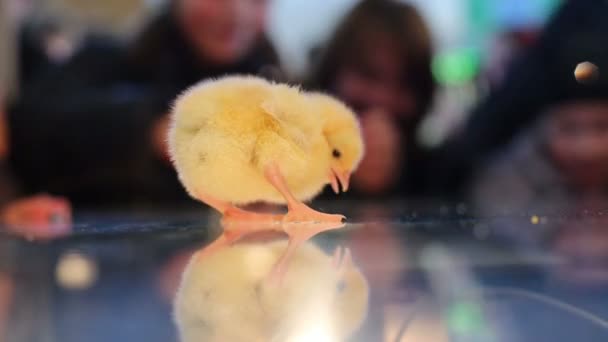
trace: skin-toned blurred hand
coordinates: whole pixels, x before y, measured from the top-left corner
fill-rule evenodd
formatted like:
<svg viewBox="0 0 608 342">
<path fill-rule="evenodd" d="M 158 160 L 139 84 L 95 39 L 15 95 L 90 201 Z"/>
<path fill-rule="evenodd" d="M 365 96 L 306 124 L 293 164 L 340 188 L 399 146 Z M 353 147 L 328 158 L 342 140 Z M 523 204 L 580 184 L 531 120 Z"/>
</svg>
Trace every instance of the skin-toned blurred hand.
<svg viewBox="0 0 608 342">
<path fill-rule="evenodd" d="M 379 194 L 386 191 L 392 186 L 396 185 L 399 174 L 401 159 L 404 153 L 403 140 L 396 124 L 394 124 L 389 114 L 379 110 L 374 110 L 363 114 L 361 117 L 361 124 L 362 132 L 365 144 L 365 155 L 357 171 L 353 176 L 353 185 L 360 191 L 367 194 Z"/>
<path fill-rule="evenodd" d="M 53 197 L 46 195 L 38 195 L 11 202 L 0 211 L 0 222 L 5 225 L 10 232 L 33 239 L 45 239 L 58 237 L 69 233 L 71 229 L 72 214 L 69 202 L 63 198 Z"/>
<path fill-rule="evenodd" d="M 154 122 L 152 129 L 151 135 L 152 145 L 155 154 L 159 159 L 168 163 L 170 162 L 170 157 L 168 149 L 168 133 L 170 118 L 169 114 L 166 114 Z"/>
</svg>

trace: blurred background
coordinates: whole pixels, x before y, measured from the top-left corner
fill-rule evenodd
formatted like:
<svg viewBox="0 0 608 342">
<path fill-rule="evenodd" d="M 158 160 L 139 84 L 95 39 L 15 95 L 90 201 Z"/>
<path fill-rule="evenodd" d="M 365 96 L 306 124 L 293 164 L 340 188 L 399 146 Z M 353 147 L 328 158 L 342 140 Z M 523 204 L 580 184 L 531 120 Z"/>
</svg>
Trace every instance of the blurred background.
<svg viewBox="0 0 608 342">
<path fill-rule="evenodd" d="M 330 93 L 350 106 L 359 117 L 367 152 L 353 178 L 351 190 L 338 200 L 379 204 L 393 201 L 462 203 L 481 218 L 539 210 L 573 210 L 577 208 L 603 208 L 608 195 L 608 77 L 601 71 L 608 58 L 607 2 L 599 0 L 448 0 L 409 1 L 391 0 L 138 0 L 121 1 L 49 0 L 1 0 L 0 9 L 0 220 L 10 226 L 44 225 L 66 230 L 73 214 L 83 210 L 200 209 L 200 204 L 186 196 L 168 156 L 166 139 L 171 102 L 184 90 L 201 80 L 232 74 L 252 74 Z M 316 203 L 336 200 L 335 196 L 323 192 Z"/>
<path fill-rule="evenodd" d="M 171 102 L 185 89 L 199 81 L 231 74 L 251 74 L 330 93 L 350 106 L 359 117 L 367 152 L 352 180 L 351 191 L 339 197 L 323 192 L 312 206 L 342 210 L 359 229 L 349 230 L 345 239 L 365 275 L 376 282 L 371 292 L 376 327 L 383 326 L 390 302 L 412 300 L 401 292 L 404 278 L 415 283 L 427 270 L 417 262 L 429 245 L 454 246 L 468 256 L 465 269 L 496 251 L 503 260 L 479 282 L 524 286 L 556 295 L 606 317 L 608 243 L 605 215 L 608 210 L 608 53 L 608 0 L 19 0 L 0 0 L 0 223 L 13 233 L 31 238 L 49 238 L 74 233 L 76 253 L 68 240 L 46 245 L 28 245 L 18 240 L 0 244 L 0 262 L 0 290 L 0 322 L 11 306 L 12 294 L 29 295 L 29 288 L 19 292 L 12 287 L 22 281 L 47 300 L 59 293 L 55 312 L 60 330 L 76 342 L 94 336 L 107 340 L 100 316 L 116 326 L 116 310 L 98 304 L 113 297 L 113 305 L 124 305 L 134 317 L 147 310 L 132 326 L 141 328 L 154 321 L 169 323 L 170 304 L 186 262 L 213 229 L 192 223 L 207 220 L 202 204 L 186 196 L 169 159 L 166 140 Z M 52 274 L 65 259 L 90 273 L 92 300 L 82 309 L 83 292 L 71 293 L 60 284 L 49 291 L 43 284 L 60 277 Z M 550 316 L 538 314 L 539 324 L 519 321 L 531 307 L 528 302 L 517 307 L 507 323 L 538 334 L 555 331 L 567 340 L 579 338 L 572 331 L 591 331 L 589 341 L 606 332 L 551 323 Z M 168 218 L 183 209 L 197 214 L 177 223 L 157 219 L 159 214 Z M 72 327 L 87 312 L 94 333 Z M 34 254 L 30 270 L 20 275 L 21 262 Z M 120 331 L 123 337 L 141 336 L 141 330 Z M 107 211 L 121 213 L 98 220 L 97 214 Z M 462 283 L 477 282 L 476 275 L 467 275 Z M 148 340 L 171 340 L 175 337 L 157 335 Z M 532 272 L 522 259 L 537 261 Z M 443 269 L 451 280 L 458 278 L 457 272 Z M 454 258 L 438 253 L 442 264 Z M 390 323 L 393 336 L 401 323 Z M 508 246 L 493 245 L 492 238 Z M 481 253 L 471 247 L 481 243 Z M 470 306 L 464 316 L 471 318 Z"/>
<path fill-rule="evenodd" d="M 478 92 L 488 86 L 479 77 L 487 77 L 496 82 L 501 79 L 509 60 L 516 51 L 529 44 L 561 2 L 560 0 L 506 1 L 495 0 L 487 1 L 476 0 L 422 1 L 404 1 L 416 7 L 428 25 L 432 35 L 433 53 L 432 72 L 441 89 L 440 96 L 432 111 L 438 118 L 427 129 L 423 139 L 429 144 L 438 144 L 452 125 L 463 120 L 469 106 L 483 94 Z M 14 95 L 18 86 L 17 68 L 26 53 L 18 48 L 19 37 L 27 27 L 35 27 L 37 38 L 41 49 L 64 44 L 66 58 L 74 52 L 87 34 L 102 34 L 122 42 L 130 42 L 156 14 L 166 9 L 167 1 L 160 0 L 122 1 L 95 3 L 91 1 L 13 0 L 3 0 L 3 16 L 2 83 L 7 92 Z M 266 29 L 279 57 L 283 71 L 292 79 L 301 79 L 307 77 L 314 66 L 313 53 L 325 45 L 340 22 L 356 4 L 357 0 L 314 1 L 294 0 L 268 0 Z"/>
<path fill-rule="evenodd" d="M 0 84 L 3 106 L 2 147 L 5 201 L 45 193 L 66 198 L 69 205 L 101 207 L 147 204 L 177 206 L 188 202 L 167 159 L 165 142 L 169 105 L 178 92 L 203 79 L 233 73 L 251 73 L 332 93 L 355 109 L 361 117 L 369 153 L 354 180 L 354 198 L 423 197 L 469 197 L 470 181 L 481 169 L 493 149 L 506 143 L 553 101 L 541 94 L 533 101 L 525 89 L 510 89 L 525 81 L 528 88 L 536 86 L 522 78 L 541 56 L 522 57 L 536 42 L 546 23 L 563 3 L 557 0 L 511 1 L 452 0 L 448 1 L 285 1 L 281 0 L 201 1 L 132 1 L 2 0 Z M 504 90 L 500 89 L 512 63 L 520 57 L 527 60 Z M 568 87 L 577 60 L 560 70 Z M 523 92 L 509 111 L 499 102 Z M 373 156 L 390 152 L 401 156 L 394 161 L 378 160 Z M 576 12 L 593 5 L 592 1 L 583 1 Z M 570 30 L 567 23 L 556 23 L 557 30 Z M 552 74 L 550 59 L 545 65 L 545 74 Z M 555 55 L 555 63 L 564 63 L 562 56 Z M 566 44 L 552 48 L 567 52 Z M 578 31 L 598 29 L 592 25 Z"/>
</svg>

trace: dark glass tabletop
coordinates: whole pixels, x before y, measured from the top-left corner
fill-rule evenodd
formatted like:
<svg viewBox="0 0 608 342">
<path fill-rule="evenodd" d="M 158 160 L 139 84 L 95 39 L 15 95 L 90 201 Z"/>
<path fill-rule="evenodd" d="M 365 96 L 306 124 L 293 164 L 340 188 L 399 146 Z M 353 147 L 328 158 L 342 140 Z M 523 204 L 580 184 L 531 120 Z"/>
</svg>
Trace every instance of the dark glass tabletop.
<svg viewBox="0 0 608 342">
<path fill-rule="evenodd" d="M 317 206 L 328 211 L 345 213 L 350 219 L 344 228 L 322 233 L 296 250 L 279 282 L 268 276 L 287 245 L 281 234 L 254 234 L 230 246 L 206 253 L 200 249 L 218 239 L 223 230 L 217 215 L 204 211 L 78 212 L 70 234 L 42 238 L 7 230 L 0 236 L 0 331 L 6 341 L 177 341 L 182 337 L 184 341 L 281 341 L 582 341 L 608 341 L 608 231 L 601 212 L 569 217 L 546 213 L 512 213 L 483 218 L 475 217 L 465 203 L 428 205 L 419 208 L 398 202 L 380 206 L 368 203 L 343 202 Z M 308 229 L 304 223 L 294 229 Z"/>
</svg>

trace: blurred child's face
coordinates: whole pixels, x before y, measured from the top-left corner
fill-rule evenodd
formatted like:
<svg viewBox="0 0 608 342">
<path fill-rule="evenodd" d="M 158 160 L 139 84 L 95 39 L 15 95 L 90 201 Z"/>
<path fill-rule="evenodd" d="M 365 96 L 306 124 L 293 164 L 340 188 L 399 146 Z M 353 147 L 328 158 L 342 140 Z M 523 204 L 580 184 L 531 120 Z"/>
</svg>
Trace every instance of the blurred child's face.
<svg viewBox="0 0 608 342">
<path fill-rule="evenodd" d="M 412 118 L 416 104 L 410 88 L 402 79 L 404 64 L 399 53 L 391 46 L 391 42 L 387 39 L 374 41 L 375 48 L 361 52 L 366 55 L 356 67 L 348 62 L 337 71 L 336 78 L 332 86 L 337 95 L 360 113 L 372 110 L 380 110 L 389 114 L 395 118 L 408 120 Z"/>
<path fill-rule="evenodd" d="M 551 156 L 569 183 L 583 190 L 597 191 L 601 187 L 608 185 L 608 102 L 581 102 L 559 106 L 553 110 L 550 116 L 548 125 L 547 144 Z"/>
<path fill-rule="evenodd" d="M 263 32 L 268 4 L 268 0 L 178 0 L 177 7 L 178 18 L 189 39 L 193 43 L 200 54 L 212 62 L 219 64 L 228 64 L 236 62 L 250 51 Z"/>
</svg>

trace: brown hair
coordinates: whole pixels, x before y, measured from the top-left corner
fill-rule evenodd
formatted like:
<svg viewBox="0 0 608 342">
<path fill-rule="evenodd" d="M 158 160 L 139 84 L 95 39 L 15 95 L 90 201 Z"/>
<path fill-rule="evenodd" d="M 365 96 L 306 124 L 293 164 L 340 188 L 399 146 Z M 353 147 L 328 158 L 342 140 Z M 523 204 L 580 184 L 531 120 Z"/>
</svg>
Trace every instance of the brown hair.
<svg viewBox="0 0 608 342">
<path fill-rule="evenodd" d="M 410 85 L 417 102 L 417 106 L 415 114 L 418 119 L 428 111 L 434 94 L 435 84 L 431 71 L 432 50 L 430 32 L 419 12 L 411 5 L 391 0 L 362 0 L 347 16 L 338 27 L 321 55 L 310 83 L 312 87 L 326 90 L 330 89 L 340 67 L 347 65 L 357 68 L 361 58 L 361 51 L 373 51 L 373 39 L 374 35 L 380 34 L 390 38 L 398 52 L 407 60 L 407 66 L 402 77 L 405 82 Z"/>
</svg>

